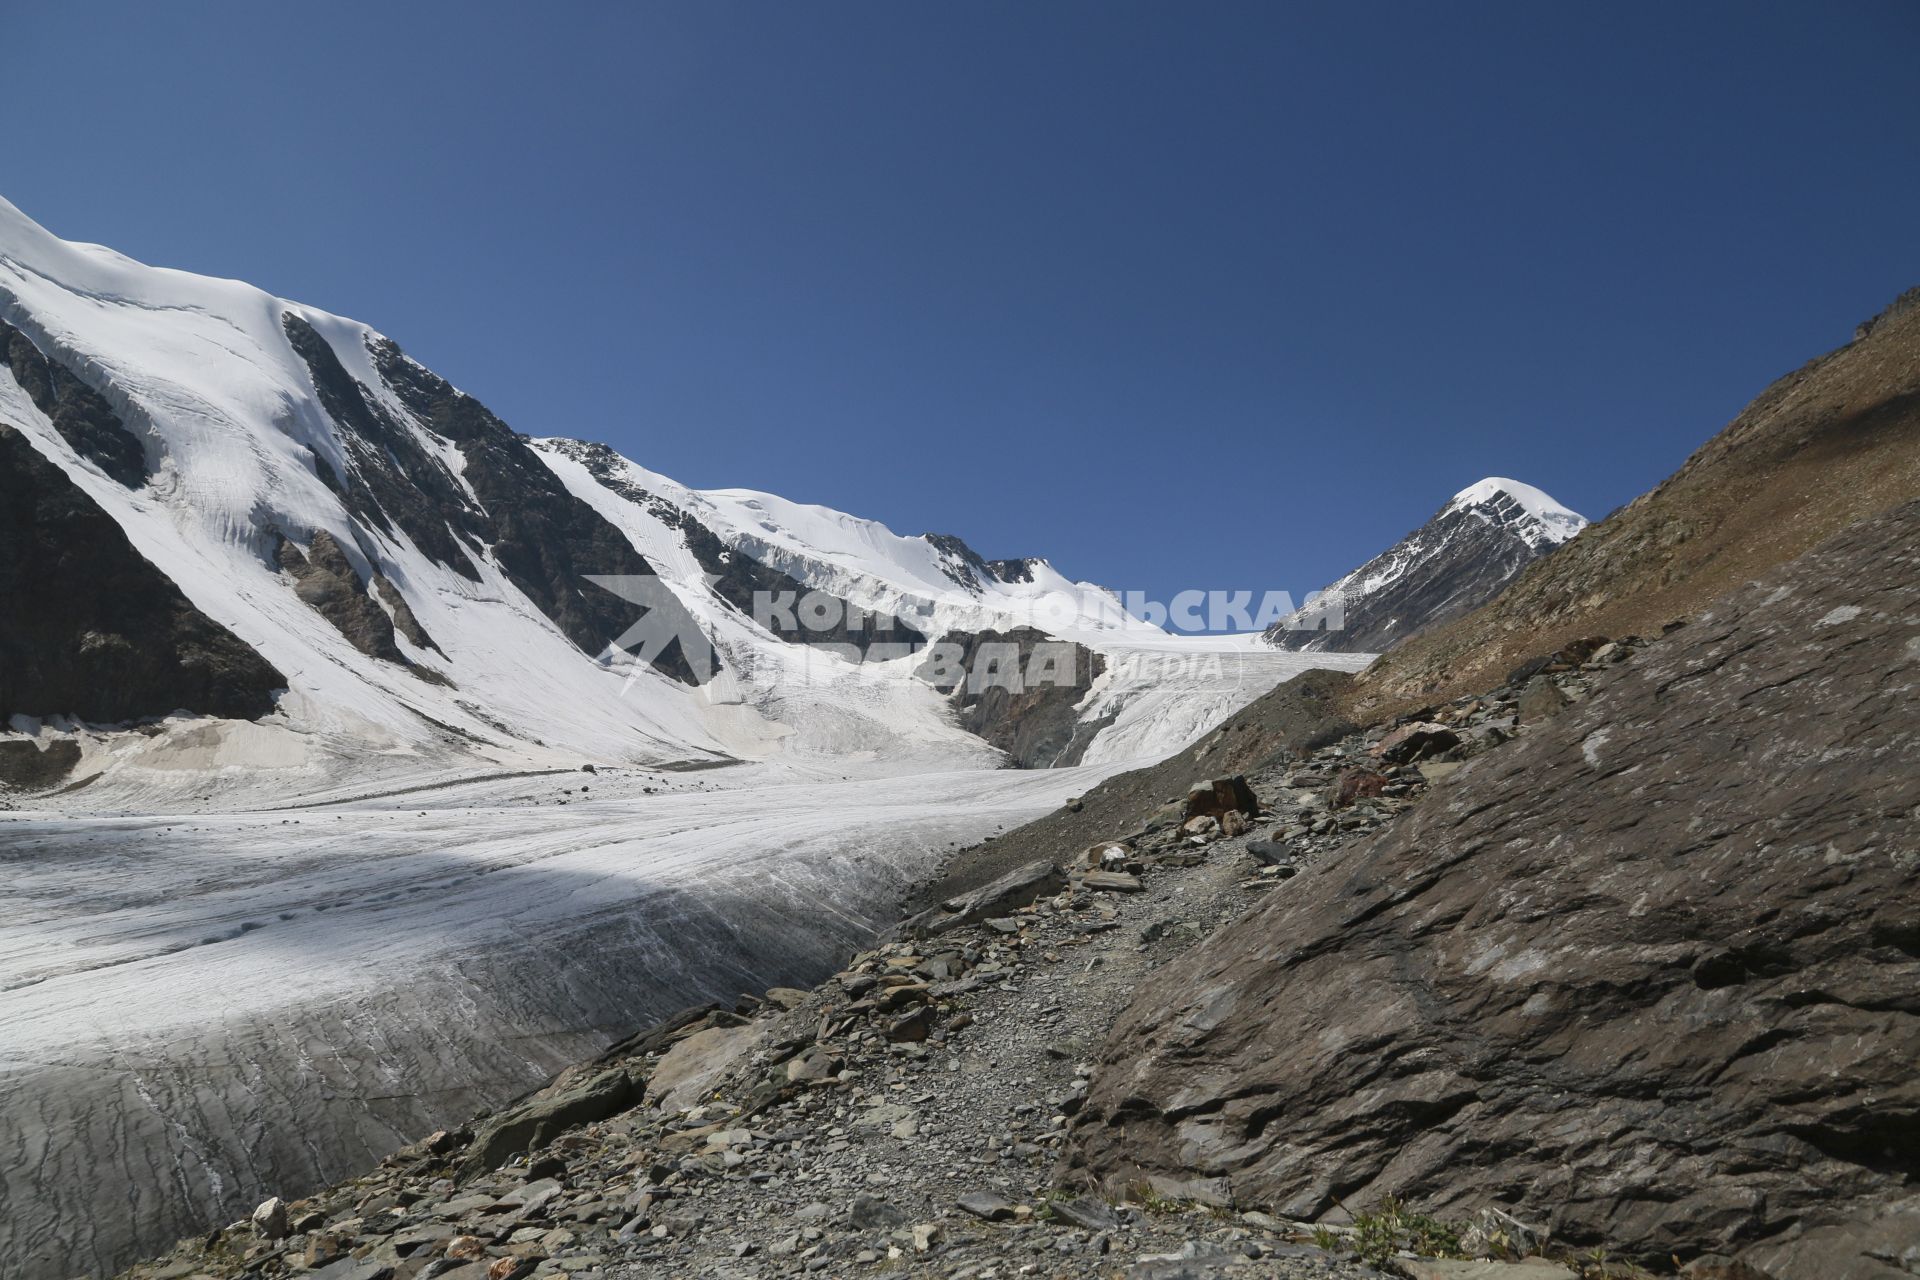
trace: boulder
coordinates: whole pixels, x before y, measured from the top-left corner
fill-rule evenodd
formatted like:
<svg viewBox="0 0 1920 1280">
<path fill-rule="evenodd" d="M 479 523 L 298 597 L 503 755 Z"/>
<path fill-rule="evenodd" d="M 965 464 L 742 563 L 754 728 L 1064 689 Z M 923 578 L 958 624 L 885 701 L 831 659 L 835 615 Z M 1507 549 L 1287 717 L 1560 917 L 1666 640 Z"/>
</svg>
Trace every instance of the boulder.
<svg viewBox="0 0 1920 1280">
<path fill-rule="evenodd" d="M 1243 776 L 1235 775 L 1195 783 L 1188 791 L 1182 816 L 1187 819 L 1203 816 L 1218 818 L 1229 811 L 1237 811 L 1250 817 L 1259 815 L 1260 809 L 1257 799 Z"/>
<path fill-rule="evenodd" d="M 847 1211 L 846 1222 L 850 1228 L 863 1231 L 903 1226 L 911 1221 L 911 1213 L 870 1194 L 861 1193 L 855 1195 Z"/>
<path fill-rule="evenodd" d="M 1346 808 L 1360 800 L 1380 796 L 1388 783 L 1386 777 L 1372 770 L 1357 767 L 1344 770 L 1329 789 L 1327 795 L 1327 802 L 1330 808 L 1337 810 Z"/>
<path fill-rule="evenodd" d="M 1118 1226 L 1118 1218 L 1111 1206 L 1093 1195 L 1074 1198 L 1055 1201 L 1051 1207 L 1056 1220 L 1091 1232 L 1108 1231 Z"/>
<path fill-rule="evenodd" d="M 964 1212 L 986 1221 L 1004 1221 L 1012 1219 L 1015 1215 L 1017 1206 L 1003 1195 L 989 1191 L 976 1191 L 963 1194 L 958 1198 L 957 1205 Z"/>
<path fill-rule="evenodd" d="M 1088 847 L 1076 858 L 1076 867 L 1080 869 L 1114 869 L 1122 866 L 1135 856 L 1131 845 L 1124 841 L 1102 841 Z"/>
<path fill-rule="evenodd" d="M 654 1068 L 649 1083 L 654 1105 L 664 1110 L 679 1110 L 696 1104 L 737 1064 L 761 1045 L 766 1038 L 767 1024 L 751 1023 L 746 1025 L 710 1027 L 694 1033 L 673 1046 Z"/>
<path fill-rule="evenodd" d="M 289 1212 L 286 1202 L 276 1195 L 263 1202 L 254 1209 L 250 1217 L 251 1224 L 256 1233 L 266 1239 L 275 1241 L 285 1238 L 290 1232 Z"/>
<path fill-rule="evenodd" d="M 1571 698 L 1551 679 L 1544 676 L 1536 676 L 1529 682 L 1517 701 L 1517 710 L 1520 721 L 1530 725 L 1539 723 L 1556 715 L 1570 704 Z"/>
<path fill-rule="evenodd" d="M 843 1058 L 826 1047 L 816 1044 L 790 1060 L 786 1066 L 786 1076 L 789 1082 L 802 1083 L 826 1080 L 836 1076 L 845 1064 Z"/>
<path fill-rule="evenodd" d="M 624 1069 L 616 1068 L 601 1072 L 579 1086 L 547 1096 L 539 1096 L 502 1111 L 478 1127 L 459 1171 L 463 1179 L 499 1167 L 517 1153 L 539 1149 L 567 1129 L 604 1119 L 638 1105 L 645 1095 L 645 1082 Z"/>
<path fill-rule="evenodd" d="M 1284 841 L 1268 839 L 1256 839 L 1248 842 L 1246 849 L 1261 865 L 1274 866 L 1289 864 L 1292 860 L 1292 854 Z"/>
<path fill-rule="evenodd" d="M 1066 876 L 1052 860 L 1038 859 L 1019 866 L 971 892 L 947 902 L 906 922 L 904 929 L 907 933 L 931 936 L 1007 914 L 1040 898 L 1059 893 L 1066 885 Z"/>
<path fill-rule="evenodd" d="M 1920 502 L 1859 524 L 1596 677 L 1592 695 L 1423 798 L 1378 838 L 1300 879 L 1152 976 L 1111 1031 L 1062 1166 L 1068 1183 L 1118 1190 L 1157 1178 L 1221 1178 L 1236 1204 L 1307 1219 L 1394 1198 L 1454 1221 L 1496 1207 L 1549 1230 L 1557 1250 L 1601 1247 L 1653 1266 L 1716 1251 L 1784 1280 L 1892 1280 L 1920 1230 L 1920 894 L 1920 717 Z"/>
<path fill-rule="evenodd" d="M 1429 721 L 1414 721 L 1400 726 L 1388 732 L 1371 750 L 1375 757 L 1394 763 L 1406 763 L 1421 760 L 1459 745 L 1461 740 L 1454 730 L 1445 725 Z"/>
<path fill-rule="evenodd" d="M 1103 892 L 1134 893 L 1141 892 L 1144 888 L 1143 882 L 1134 874 L 1123 872 L 1100 872 L 1089 872 L 1083 879 L 1082 884 L 1086 889 Z"/>
</svg>

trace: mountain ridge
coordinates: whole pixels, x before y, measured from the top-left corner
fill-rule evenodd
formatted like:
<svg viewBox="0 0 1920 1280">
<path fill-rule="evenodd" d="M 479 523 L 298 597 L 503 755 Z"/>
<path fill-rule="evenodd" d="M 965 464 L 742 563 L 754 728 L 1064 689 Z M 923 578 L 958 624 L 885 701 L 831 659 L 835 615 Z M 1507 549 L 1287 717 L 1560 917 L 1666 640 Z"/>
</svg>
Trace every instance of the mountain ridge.
<svg viewBox="0 0 1920 1280">
<path fill-rule="evenodd" d="M 1094 755 L 1177 750 L 1179 736 L 1302 668 L 1226 640 L 1174 636 L 1131 617 L 1111 592 L 1064 577 L 1043 558 L 990 562 L 951 534 L 904 538 L 877 522 L 744 489 L 693 491 L 605 449 L 518 432 L 371 327 L 235 282 L 145 266 L 105 248 L 61 242 L 8 203 L 0 210 L 0 416 L 126 534 L 136 553 L 286 682 L 257 724 L 300 763 L 261 773 L 237 750 L 215 755 L 238 790 L 324 789 L 347 772 L 419 776 L 423 769 L 550 767 L 583 759 L 640 764 L 830 758 L 854 740 L 896 758 L 979 764 L 1001 759 L 948 696 L 916 679 L 907 653 L 944 637 L 1009 632 L 1031 625 L 1110 660 L 1072 715 Z M 191 796 L 195 788 L 168 765 L 183 740 L 172 713 L 206 711 L 191 682 L 155 688 L 129 713 L 162 728 L 117 746 L 70 717 L 84 708 L 45 701 L 16 704 L 30 736 L 78 744 L 90 803 L 152 787 Z M 1130 660 L 1140 650 L 1229 663 L 1240 675 L 1214 684 Z M 751 605 L 758 592 L 819 606 L 809 618 L 776 626 Z M 191 753 L 201 759 L 207 734 L 193 730 Z M 76 614 L 65 621 L 76 636 L 91 624 Z M 122 632 L 161 623 L 121 618 Z"/>
</svg>

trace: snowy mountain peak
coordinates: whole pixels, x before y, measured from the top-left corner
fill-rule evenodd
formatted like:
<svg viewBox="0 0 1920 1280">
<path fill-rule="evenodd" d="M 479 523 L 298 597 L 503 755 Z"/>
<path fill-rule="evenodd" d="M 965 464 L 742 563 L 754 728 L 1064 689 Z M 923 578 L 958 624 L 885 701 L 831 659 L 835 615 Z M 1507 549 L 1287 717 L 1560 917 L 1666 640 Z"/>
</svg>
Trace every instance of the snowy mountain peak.
<svg viewBox="0 0 1920 1280">
<path fill-rule="evenodd" d="M 1556 545 L 1573 537 L 1589 523 L 1585 517 L 1561 504 L 1539 488 L 1509 478 L 1487 477 L 1462 490 L 1453 497 L 1444 510 L 1468 509 L 1488 520 L 1503 519 L 1515 527 L 1517 532 L 1542 544 Z"/>
<path fill-rule="evenodd" d="M 1528 564 L 1575 536 L 1589 522 L 1538 488 L 1508 478 L 1488 477 L 1458 492 L 1429 521 L 1383 553 L 1327 587 L 1318 598 L 1265 632 L 1267 642 L 1290 650 L 1326 652 L 1378 652 L 1393 646 L 1415 632 L 1459 617 L 1498 594 Z"/>
</svg>

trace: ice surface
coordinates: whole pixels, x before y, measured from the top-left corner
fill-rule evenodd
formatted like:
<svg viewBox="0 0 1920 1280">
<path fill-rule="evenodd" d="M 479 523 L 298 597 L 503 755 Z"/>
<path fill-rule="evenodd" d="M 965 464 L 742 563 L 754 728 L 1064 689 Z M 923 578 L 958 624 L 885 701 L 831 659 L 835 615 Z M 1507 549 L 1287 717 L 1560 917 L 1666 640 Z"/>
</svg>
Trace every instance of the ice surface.
<svg viewBox="0 0 1920 1280">
<path fill-rule="evenodd" d="M 888 777 L 771 776 L 746 767 L 672 775 L 635 771 L 498 778 L 334 805 L 264 812 L 107 818 L 0 815 L 9 882 L 0 913 L 0 1148 L 17 1154 L 1 1171 L 0 1249 L 28 1274 L 71 1275 L 234 1217 L 269 1193 L 291 1195 L 364 1166 L 392 1147 L 514 1095 L 646 1020 L 696 1001 L 818 980 L 888 919 L 898 892 L 949 849 L 1041 814 L 1105 775 L 1101 770 L 980 770 Z"/>
</svg>

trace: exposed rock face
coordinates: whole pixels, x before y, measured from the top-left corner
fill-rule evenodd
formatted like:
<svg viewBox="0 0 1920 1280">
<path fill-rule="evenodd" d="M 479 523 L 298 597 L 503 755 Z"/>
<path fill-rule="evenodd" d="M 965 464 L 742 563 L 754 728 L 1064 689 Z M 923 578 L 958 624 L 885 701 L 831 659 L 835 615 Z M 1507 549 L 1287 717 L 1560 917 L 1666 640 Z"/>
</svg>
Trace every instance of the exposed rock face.
<svg viewBox="0 0 1920 1280">
<path fill-rule="evenodd" d="M 395 525 L 428 556 L 476 581 L 475 559 L 489 551 L 505 575 L 584 652 L 598 656 L 635 621 L 634 603 L 589 582 L 589 575 L 651 577 L 655 570 L 612 525 L 566 489 L 517 434 L 479 403 L 410 359 L 389 341 L 372 351 L 377 370 L 406 411 L 430 431 L 452 441 L 462 454 L 463 476 L 456 478 L 443 460 L 348 372 L 328 342 L 308 322 L 290 313 L 282 318 L 288 341 L 305 363 L 322 405 L 337 424 L 349 461 L 348 475 L 336 475 L 321 461 L 318 472 L 366 528 L 389 532 Z M 676 641 L 651 660 L 658 669 L 686 684 L 700 684 L 712 673 L 706 661 L 691 663 Z M 394 617 L 405 627 L 413 617 L 389 582 L 380 594 L 397 602 Z M 682 610 L 664 591 L 655 607 Z M 697 631 L 690 618 L 679 622 Z"/>
<path fill-rule="evenodd" d="M 395 641 L 393 623 L 385 611 L 374 601 L 333 536 L 323 530 L 314 533 L 305 555 L 293 542 L 282 539 L 277 551 L 278 562 L 294 579 L 298 597 L 325 617 L 363 654 L 398 664 L 406 663 Z"/>
<path fill-rule="evenodd" d="M 1006 632 L 950 633 L 942 637 L 942 645 L 958 646 L 959 665 L 944 676 L 927 667 L 922 673 L 939 688 L 952 691 L 959 726 L 1001 749 L 1020 768 L 1044 768 L 1077 764 L 1091 740 L 1091 734 L 1081 733 L 1076 707 L 1105 668 L 1104 658 L 1079 644 L 1060 640 L 1034 628 L 1020 627 Z M 1048 666 L 1049 655 L 1060 660 Z"/>
<path fill-rule="evenodd" d="M 70 739 L 55 738 L 43 748 L 36 742 L 24 739 L 0 742 L 0 786 L 31 791 L 48 789 L 64 781 L 80 761 L 82 754 L 78 744 Z"/>
<path fill-rule="evenodd" d="M 218 716 L 254 718 L 269 712 L 285 677 L 224 627 L 196 609 L 174 585 L 133 547 L 116 523 L 12 427 L 0 423 L 0 599 L 9 603 L 0 612 L 0 725 L 15 714 L 38 716 L 69 714 L 101 724 L 164 714 L 180 709 Z"/>
<path fill-rule="evenodd" d="M 395 629 L 415 646 L 444 654 L 419 622 L 405 598 L 394 584 L 383 575 L 376 573 L 370 584 L 370 591 L 389 612 Z"/>
<path fill-rule="evenodd" d="M 1855 521 L 1920 496 L 1920 310 L 1911 291 L 1862 328 L 1859 339 L 1776 381 L 1669 479 L 1527 569 L 1492 603 L 1455 622 L 1438 626 L 1387 653 L 1355 687 L 1348 713 L 1361 722 L 1491 685 L 1516 664 L 1584 635 L 1653 635 L 1740 584 L 1786 562 Z"/>
<path fill-rule="evenodd" d="M 562 441 L 561 451 L 585 465 L 598 481 L 681 531 L 704 572 L 711 576 L 715 593 L 786 641 L 809 645 L 854 646 L 865 658 L 873 645 L 907 646 L 907 651 L 920 649 L 928 639 L 922 632 L 891 614 L 867 612 L 840 598 L 807 585 L 783 571 L 723 542 L 720 537 L 679 505 L 620 476 L 624 460 L 607 445 L 588 442 Z M 763 607 L 763 600 L 796 602 L 811 596 L 830 602 L 831 624 L 813 626 L 793 609 L 791 626 L 780 611 Z"/>
<path fill-rule="evenodd" d="M 972 589 L 979 588 L 981 576 L 992 576 L 993 572 L 988 562 L 958 535 L 928 532 L 921 535 L 939 553 L 943 572 L 958 585 Z"/>
<path fill-rule="evenodd" d="M 463 454 L 465 478 L 488 513 L 491 552 L 507 576 L 583 651 L 596 655 L 623 634 L 633 622 L 633 605 L 611 592 L 585 585 L 588 575 L 651 576 L 655 571 L 616 528 L 568 490 L 522 439 L 481 404 L 409 358 L 391 341 L 380 343 L 373 354 L 382 377 L 411 412 L 433 432 L 453 441 Z M 713 673 L 705 661 L 691 662 L 676 641 L 652 661 L 656 669 L 686 684 L 701 684 Z M 655 606 L 681 614 L 677 629 L 699 629 L 667 591 Z"/>
<path fill-rule="evenodd" d="M 1266 641 L 1296 651 L 1383 652 L 1419 631 L 1456 619 L 1494 598 L 1531 563 L 1554 550 L 1585 526 L 1585 520 L 1529 486 L 1491 478 L 1461 491 L 1428 521 L 1392 547 L 1328 587 L 1324 596 L 1341 601 L 1338 619 L 1322 605 L 1308 605 L 1264 632 Z"/>
<path fill-rule="evenodd" d="M 1896 1257 L 1920 1234 L 1920 924 L 1914 885 L 1920 865 L 1920 502 L 1858 525 L 1601 677 L 1593 696 L 1536 728 L 1525 741 L 1469 764 L 1373 844 L 1320 868 L 1155 976 L 1113 1031 L 1066 1163 L 1076 1179 L 1116 1185 L 1151 1177 L 1223 1189 L 1239 1204 L 1310 1217 L 1396 1195 L 1447 1215 L 1498 1203 L 1550 1222 L 1556 1240 L 1628 1249 L 1649 1261 L 1717 1248 L 1784 1278 L 1904 1276 Z"/>
<path fill-rule="evenodd" d="M 129 489 L 139 488 L 148 480 L 144 452 L 141 442 L 127 429 L 109 403 L 61 364 L 47 357 L 25 334 L 0 320 L 0 368 L 6 368 L 59 433 L 82 456 L 96 463 L 105 473 Z"/>
<path fill-rule="evenodd" d="M 351 376 L 327 341 L 303 319 L 290 313 L 281 318 L 289 343 L 305 364 L 321 404 L 339 427 L 338 436 L 347 458 L 346 475 L 337 474 L 323 461 L 316 463 L 319 476 L 339 494 L 357 520 L 369 528 L 389 532 L 396 526 L 428 556 L 472 581 L 480 580 L 474 561 L 487 539 L 487 514 L 475 507 L 444 460 L 425 448 L 419 438 Z"/>
<path fill-rule="evenodd" d="M 1040 561 L 1035 558 L 1017 558 L 988 561 L 987 567 L 994 577 L 1005 584 L 1034 582 L 1034 568 Z"/>
</svg>

